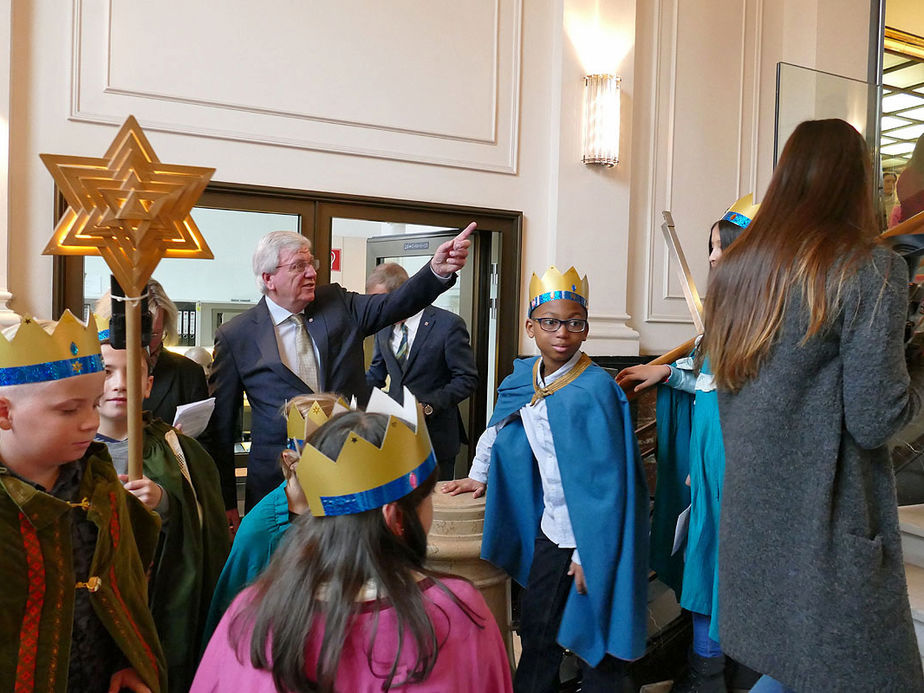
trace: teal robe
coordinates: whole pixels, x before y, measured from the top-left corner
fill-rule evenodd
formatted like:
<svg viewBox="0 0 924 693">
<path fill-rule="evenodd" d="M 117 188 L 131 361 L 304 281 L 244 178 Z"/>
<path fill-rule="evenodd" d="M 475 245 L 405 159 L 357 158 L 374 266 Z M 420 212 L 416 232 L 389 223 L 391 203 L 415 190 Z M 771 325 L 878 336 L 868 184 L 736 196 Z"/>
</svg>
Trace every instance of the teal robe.
<svg viewBox="0 0 924 693">
<path fill-rule="evenodd" d="M 661 581 L 673 590 L 679 602 L 681 596 L 684 572 L 684 553 L 681 549 L 672 554 L 677 520 L 680 513 L 690 506 L 691 491 L 685 482 L 690 472 L 690 441 L 693 406 L 693 394 L 660 385 L 657 394 L 656 414 L 657 426 L 657 476 L 650 542 L 651 567 Z"/>
<path fill-rule="evenodd" d="M 203 650 L 224 614 L 236 596 L 256 579 L 269 563 L 283 536 L 291 525 L 284 481 L 255 505 L 244 517 L 237 532 L 229 555 L 214 590 L 203 636 Z"/>
<path fill-rule="evenodd" d="M 725 452 L 719 415 L 717 391 L 696 390 L 690 440 L 690 487 L 692 504 L 686 549 L 681 606 L 693 612 L 711 616 L 710 637 L 719 642 L 718 557 L 719 526 L 722 490 L 725 470 Z M 707 359 L 702 368 L 703 373 L 710 373 Z"/>
<path fill-rule="evenodd" d="M 568 510 L 587 585 L 587 594 L 579 594 L 572 584 L 557 637 L 558 644 L 573 651 L 594 667 L 608 654 L 627 661 L 643 655 L 646 643 L 649 496 L 626 397 L 612 377 L 596 365 L 590 365 L 576 380 L 545 398 Z M 519 584 L 526 585 L 543 508 L 541 479 L 520 418 L 516 416 L 499 430 L 492 452 L 488 479 L 482 557 L 506 570 Z M 532 368 L 537 358 L 515 360 L 513 373 L 501 383 L 491 425 L 496 425 L 529 403 L 534 393 Z"/>
</svg>

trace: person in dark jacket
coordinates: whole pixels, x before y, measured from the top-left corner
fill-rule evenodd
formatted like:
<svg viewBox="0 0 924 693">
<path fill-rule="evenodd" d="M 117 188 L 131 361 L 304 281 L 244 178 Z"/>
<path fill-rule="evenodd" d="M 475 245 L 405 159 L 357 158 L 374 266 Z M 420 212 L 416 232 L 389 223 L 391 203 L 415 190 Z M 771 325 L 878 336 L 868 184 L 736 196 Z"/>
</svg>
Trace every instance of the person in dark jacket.
<svg viewBox="0 0 924 693">
<path fill-rule="evenodd" d="M 290 231 L 274 231 L 261 238 L 253 257 L 254 276 L 264 296 L 257 305 L 221 326 L 216 333 L 214 359 L 209 378 L 210 390 L 217 403 L 205 436 L 206 446 L 219 468 L 229 522 L 235 530 L 240 521 L 237 510 L 233 449 L 237 417 L 245 391 L 252 411 L 252 438 L 249 452 L 245 506 L 248 510 L 283 481 L 277 458 L 286 444 L 286 423 L 277 415 L 286 401 L 297 395 L 327 391 L 365 403 L 369 395 L 363 359 L 363 338 L 422 309 L 455 282 L 455 272 L 464 266 L 470 243 L 467 239 L 475 227 L 474 222 L 454 239 L 441 245 L 428 264 L 396 292 L 387 295 L 369 296 L 348 291 L 337 284 L 317 285 L 318 260 L 313 257 L 309 239 Z"/>
<path fill-rule="evenodd" d="M 427 418 L 427 425 L 440 470 L 440 480 L 454 479 L 455 459 L 462 444 L 468 440 L 458 405 L 472 395 L 477 387 L 478 374 L 468 332 L 464 320 L 450 311 L 431 305 L 411 317 L 384 328 L 375 334 L 375 353 L 367 375 L 368 386 L 384 388 L 386 377 L 390 377 L 389 393 L 399 404 L 403 403 L 403 387 L 407 388 L 422 405 Z M 391 293 L 408 280 L 408 273 L 398 263 L 381 263 L 369 276 L 366 283 L 366 294 Z"/>
<path fill-rule="evenodd" d="M 800 123 L 788 141 L 756 218 L 715 268 L 706 303 L 705 346 L 715 373 L 727 460 L 719 543 L 720 635 L 725 652 L 765 675 L 753 691 L 922 691 L 924 683 L 907 593 L 888 440 L 921 411 L 924 377 L 921 367 L 907 368 L 903 335 L 908 297 L 906 263 L 878 243 L 867 144 L 854 128 L 840 119 Z"/>
</svg>

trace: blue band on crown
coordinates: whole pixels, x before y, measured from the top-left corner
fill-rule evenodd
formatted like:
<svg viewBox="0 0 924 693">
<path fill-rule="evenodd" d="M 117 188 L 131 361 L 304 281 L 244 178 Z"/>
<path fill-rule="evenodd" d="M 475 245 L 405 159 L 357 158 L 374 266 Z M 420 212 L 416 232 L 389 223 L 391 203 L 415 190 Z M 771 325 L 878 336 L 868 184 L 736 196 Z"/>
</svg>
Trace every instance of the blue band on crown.
<svg viewBox="0 0 924 693">
<path fill-rule="evenodd" d="M 744 229 L 751 223 L 751 218 L 737 212 L 729 211 L 722 218 L 722 220 L 726 220 Z"/>
<path fill-rule="evenodd" d="M 586 299 L 582 296 L 572 291 L 559 290 L 540 294 L 531 299 L 529 306 L 530 315 L 535 308 L 544 303 L 554 300 L 566 299 L 574 301 L 578 303 L 586 309 L 587 305 Z"/>
<path fill-rule="evenodd" d="M 58 380 L 70 377 L 104 371 L 104 367 L 101 355 L 95 354 L 75 358 L 24 366 L 0 368 L 0 386 L 28 384 Z"/>
<path fill-rule="evenodd" d="M 107 328 L 98 332 L 98 338 L 100 342 L 107 341 L 105 340 L 110 340 L 110 330 L 111 329 Z"/>
<path fill-rule="evenodd" d="M 392 481 L 380 486 L 360 492 L 338 496 L 320 496 L 325 516 L 333 516 L 358 513 L 381 507 L 405 496 L 416 488 L 422 481 L 426 480 L 437 466 L 435 454 L 431 451 L 427 458 L 412 471 Z"/>
</svg>

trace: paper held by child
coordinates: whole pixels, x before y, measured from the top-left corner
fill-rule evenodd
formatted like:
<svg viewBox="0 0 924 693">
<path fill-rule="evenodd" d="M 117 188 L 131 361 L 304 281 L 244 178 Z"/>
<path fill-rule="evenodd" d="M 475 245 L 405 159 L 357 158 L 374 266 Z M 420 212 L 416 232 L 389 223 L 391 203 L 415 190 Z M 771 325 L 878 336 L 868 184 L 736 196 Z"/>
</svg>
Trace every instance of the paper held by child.
<svg viewBox="0 0 924 693">
<path fill-rule="evenodd" d="M 206 399 L 177 406 L 176 413 L 173 426 L 180 429 L 186 435 L 193 438 L 198 437 L 205 429 L 215 407 L 215 397 L 210 397 Z"/>
<path fill-rule="evenodd" d="M 671 555 L 675 555 L 681 548 L 686 540 L 689 528 L 689 522 L 692 505 L 688 505 L 686 509 L 681 512 L 677 519 L 675 530 L 674 539 Z"/>
</svg>

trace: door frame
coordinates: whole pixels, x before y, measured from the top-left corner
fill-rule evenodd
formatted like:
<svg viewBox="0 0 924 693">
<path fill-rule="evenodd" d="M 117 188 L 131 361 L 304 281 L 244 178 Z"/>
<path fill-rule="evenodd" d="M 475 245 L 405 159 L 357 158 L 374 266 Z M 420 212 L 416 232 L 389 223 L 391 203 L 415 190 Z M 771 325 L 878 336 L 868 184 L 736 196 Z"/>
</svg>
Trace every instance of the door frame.
<svg viewBox="0 0 924 693">
<path fill-rule="evenodd" d="M 197 203 L 196 207 L 290 214 L 300 216 L 300 233 L 310 240 L 316 257 L 330 257 L 332 218 L 337 217 L 369 219 L 375 221 L 461 228 L 475 220 L 480 230 L 473 237 L 476 258 L 481 234 L 500 232 L 500 261 L 496 303 L 493 307 L 497 310 L 497 340 L 495 382 L 489 384 L 482 376 L 472 401 L 468 435 L 474 442 L 484 429 L 487 397 L 493 395 L 502 379 L 510 373 L 519 348 L 520 297 L 523 212 L 465 205 L 442 204 L 394 198 L 385 198 L 222 182 L 211 182 Z M 83 258 L 79 256 L 54 256 L 52 294 L 54 315 L 59 316 L 66 308 L 80 316 L 83 310 Z M 465 270 L 475 272 L 472 341 L 479 369 L 487 363 L 487 328 L 490 303 L 490 275 L 476 266 Z M 54 206 L 56 222 L 64 214 L 68 204 L 56 188 Z M 330 282 L 330 264 L 322 263 L 318 273 L 319 284 Z"/>
</svg>

